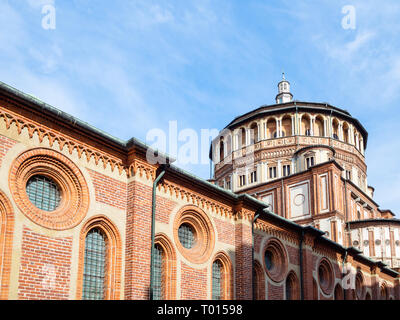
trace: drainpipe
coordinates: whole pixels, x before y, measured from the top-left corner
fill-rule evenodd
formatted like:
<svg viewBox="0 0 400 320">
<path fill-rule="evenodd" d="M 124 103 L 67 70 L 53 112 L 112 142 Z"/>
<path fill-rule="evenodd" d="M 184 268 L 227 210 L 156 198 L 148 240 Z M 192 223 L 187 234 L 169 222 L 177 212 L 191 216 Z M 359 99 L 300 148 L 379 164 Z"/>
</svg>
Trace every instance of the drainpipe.
<svg viewBox="0 0 400 320">
<path fill-rule="evenodd" d="M 304 300 L 304 285 L 303 266 L 303 246 L 304 234 L 304 230 L 302 227 L 300 240 L 299 247 L 299 255 L 300 273 L 300 299 L 303 300 Z"/>
<path fill-rule="evenodd" d="M 342 268 L 342 284 L 344 283 L 343 280 L 345 275 L 344 270 L 344 266 L 347 259 L 348 252 L 346 248 L 345 251 L 345 255 L 343 259 Z M 346 300 L 346 291 L 343 287 L 342 285 L 343 295 L 343 300 Z"/>
<path fill-rule="evenodd" d="M 165 165 L 161 166 L 162 170 L 155 180 L 153 184 L 152 195 L 152 212 L 151 233 L 151 255 L 150 276 L 150 300 L 153 300 L 154 290 L 153 291 L 154 283 L 154 253 L 155 231 L 155 225 L 156 203 L 156 192 L 157 186 L 159 182 L 164 175 L 166 171 Z"/>
<path fill-rule="evenodd" d="M 257 220 L 260 215 L 260 213 L 259 213 L 255 215 L 252 221 L 252 300 L 255 300 L 254 291 L 254 224 L 256 220 Z"/>
</svg>

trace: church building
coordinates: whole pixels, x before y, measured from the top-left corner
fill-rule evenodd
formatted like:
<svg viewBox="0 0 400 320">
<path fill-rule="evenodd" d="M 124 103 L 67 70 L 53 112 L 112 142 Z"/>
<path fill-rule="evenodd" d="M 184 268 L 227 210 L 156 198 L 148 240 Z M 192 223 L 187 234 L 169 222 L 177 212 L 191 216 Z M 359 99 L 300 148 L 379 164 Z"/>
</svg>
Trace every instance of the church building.
<svg viewBox="0 0 400 320">
<path fill-rule="evenodd" d="M 220 133 L 213 141 L 210 154 L 214 164 L 214 178 L 208 181 L 197 177 L 175 166 L 169 155 L 162 155 L 163 162 L 155 164 L 146 157 L 150 147 L 136 139 L 120 140 L 42 101 L 0 82 L 0 299 L 45 300 L 129 300 L 164 299 L 193 300 L 197 299 L 268 300 L 396 300 L 400 299 L 400 224 L 390 210 L 381 209 L 373 199 L 374 188 L 368 185 L 365 158 L 368 134 L 362 124 L 347 111 L 328 104 L 293 100 L 289 83 L 284 77 L 279 84 L 275 104 L 262 106 L 234 119 Z"/>
</svg>

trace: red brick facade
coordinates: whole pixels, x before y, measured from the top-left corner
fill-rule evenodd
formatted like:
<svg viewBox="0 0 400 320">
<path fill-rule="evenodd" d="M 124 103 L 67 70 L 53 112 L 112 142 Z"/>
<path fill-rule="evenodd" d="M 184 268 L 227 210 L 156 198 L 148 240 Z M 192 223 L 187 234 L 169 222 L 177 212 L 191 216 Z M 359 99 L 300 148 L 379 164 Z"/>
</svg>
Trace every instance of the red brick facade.
<svg viewBox="0 0 400 320">
<path fill-rule="evenodd" d="M 0 88 L 0 121 L 7 121 L 7 126 L 0 128 L 0 162 L 6 154 L 13 161 L 3 161 L 0 167 L 0 175 L 9 179 L 0 183 L 0 229 L 1 299 L 81 299 L 84 286 L 86 236 L 94 229 L 99 230 L 105 242 L 104 299 L 149 299 L 152 208 L 152 187 L 157 175 L 165 169 L 165 174 L 156 189 L 155 242 L 160 248 L 161 288 L 163 297 L 167 299 L 210 299 L 212 295 L 212 264 L 217 261 L 221 267 L 221 299 L 253 300 L 253 266 L 256 271 L 255 299 L 287 299 L 287 293 L 294 299 L 334 299 L 344 284 L 342 280 L 343 265 L 363 274 L 363 299 L 369 296 L 373 299 L 400 299 L 399 275 L 394 271 L 375 261 L 368 259 L 357 251 L 329 240 L 319 229 L 286 220 L 292 212 L 289 203 L 291 186 L 309 180 L 311 218 L 300 222 L 305 224 L 313 222 L 314 217 L 343 215 L 343 205 L 334 204 L 345 200 L 335 196 L 334 177 L 340 170 L 336 162 L 330 161 L 304 173 L 270 184 L 278 215 L 263 211 L 268 208 L 261 198 L 231 193 L 181 171 L 172 165 L 166 168 L 146 162 L 146 147 L 136 141 L 123 144 L 78 123 L 73 124 L 52 111 L 44 108 Z M 61 193 L 60 208 L 50 213 L 40 209 L 32 210 L 26 191 L 27 180 L 37 173 L 55 180 L 60 186 Z M 327 174 L 329 180 L 330 210 L 321 214 L 316 201 L 320 174 Z M 194 242 L 191 248 L 183 247 L 178 232 L 183 223 L 192 228 Z M 320 279 L 320 262 L 325 261 L 330 267 L 324 269 L 325 278 Z M 256 213 L 260 215 L 254 225 L 254 253 L 253 248 L 252 222 Z M 275 249 L 268 254 L 266 249 L 272 242 Z M 337 238 L 341 229 L 337 223 L 334 228 Z M 347 289 L 344 297 L 351 298 L 351 289 Z M 6 136 L 21 138 L 14 141 Z"/>
<path fill-rule="evenodd" d="M 59 300 L 68 299 L 71 279 L 70 274 L 72 247 L 72 238 L 54 238 L 46 237 L 24 227 L 23 233 L 21 259 L 19 270 L 19 276 L 18 299 L 28 299 L 32 300 L 45 299 Z"/>
</svg>

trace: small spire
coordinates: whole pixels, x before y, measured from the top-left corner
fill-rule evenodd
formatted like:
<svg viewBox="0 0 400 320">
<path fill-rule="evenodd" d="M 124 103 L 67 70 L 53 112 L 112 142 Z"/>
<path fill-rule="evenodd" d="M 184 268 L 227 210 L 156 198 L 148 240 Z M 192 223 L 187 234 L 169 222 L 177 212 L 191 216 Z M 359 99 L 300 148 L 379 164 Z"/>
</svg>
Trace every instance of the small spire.
<svg viewBox="0 0 400 320">
<path fill-rule="evenodd" d="M 292 101 L 293 97 L 293 96 L 290 91 L 290 85 L 289 81 L 286 80 L 285 73 L 286 72 L 282 71 L 282 79 L 278 84 L 278 94 L 276 97 L 276 102 L 277 104 L 284 103 Z"/>
</svg>

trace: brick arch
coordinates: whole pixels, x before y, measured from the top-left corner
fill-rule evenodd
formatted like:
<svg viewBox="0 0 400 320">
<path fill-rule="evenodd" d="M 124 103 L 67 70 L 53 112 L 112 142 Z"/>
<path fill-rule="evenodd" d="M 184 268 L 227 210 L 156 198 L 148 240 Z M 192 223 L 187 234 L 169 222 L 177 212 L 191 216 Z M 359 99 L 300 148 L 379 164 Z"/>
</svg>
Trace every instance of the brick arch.
<svg viewBox="0 0 400 320">
<path fill-rule="evenodd" d="M 337 283 L 334 290 L 334 300 L 344 300 L 344 292 L 342 286 L 341 287 L 340 283 Z"/>
<path fill-rule="evenodd" d="M 256 300 L 265 300 L 265 293 L 266 295 L 265 288 L 265 277 L 263 268 L 261 264 L 256 260 L 254 261 L 253 280 L 253 299 Z"/>
<path fill-rule="evenodd" d="M 88 220 L 82 228 L 80 234 L 78 275 L 77 286 L 77 292 L 76 296 L 79 301 L 82 297 L 84 264 L 85 246 L 85 240 L 88 232 L 95 228 L 99 229 L 105 234 L 107 245 L 106 260 L 106 267 L 105 300 L 120 300 L 121 284 L 122 249 L 121 238 L 117 228 L 105 215 L 98 215 Z"/>
<path fill-rule="evenodd" d="M 79 225 L 86 215 L 89 207 L 89 190 L 85 179 L 79 167 L 70 159 L 61 153 L 47 148 L 34 148 L 22 152 L 13 162 L 9 172 L 9 187 L 15 203 L 24 215 L 33 222 L 43 227 L 53 230 L 67 230 Z M 41 175 L 51 179 L 57 184 L 60 189 L 61 195 L 61 201 L 58 207 L 53 211 L 45 211 L 38 208 L 30 201 L 26 189 L 26 185 L 30 178 L 37 175 Z"/>
<path fill-rule="evenodd" d="M 287 277 L 286 278 L 285 284 L 286 294 L 286 300 L 289 300 L 288 297 L 289 289 L 290 291 L 290 300 L 298 300 L 300 299 L 300 290 L 299 281 L 297 276 L 294 271 L 290 271 Z"/>
<path fill-rule="evenodd" d="M 160 233 L 155 236 L 155 245 L 159 245 L 162 249 L 165 261 L 163 266 L 165 287 L 164 288 L 164 300 L 172 300 L 176 299 L 177 274 L 177 264 L 176 253 L 173 247 L 172 243 L 166 235 L 162 233 Z"/>
<path fill-rule="evenodd" d="M 0 190 L 0 282 L 0 300 L 8 300 L 9 284 L 11 269 L 12 241 L 13 234 L 14 228 L 14 212 L 11 203 L 6 195 Z"/>
<path fill-rule="evenodd" d="M 225 252 L 220 251 L 216 254 L 212 260 L 212 263 L 216 262 L 214 261 L 219 261 L 222 265 L 222 282 L 223 286 L 222 291 L 222 300 L 229 300 L 233 299 L 233 266 L 229 257 Z"/>
</svg>

